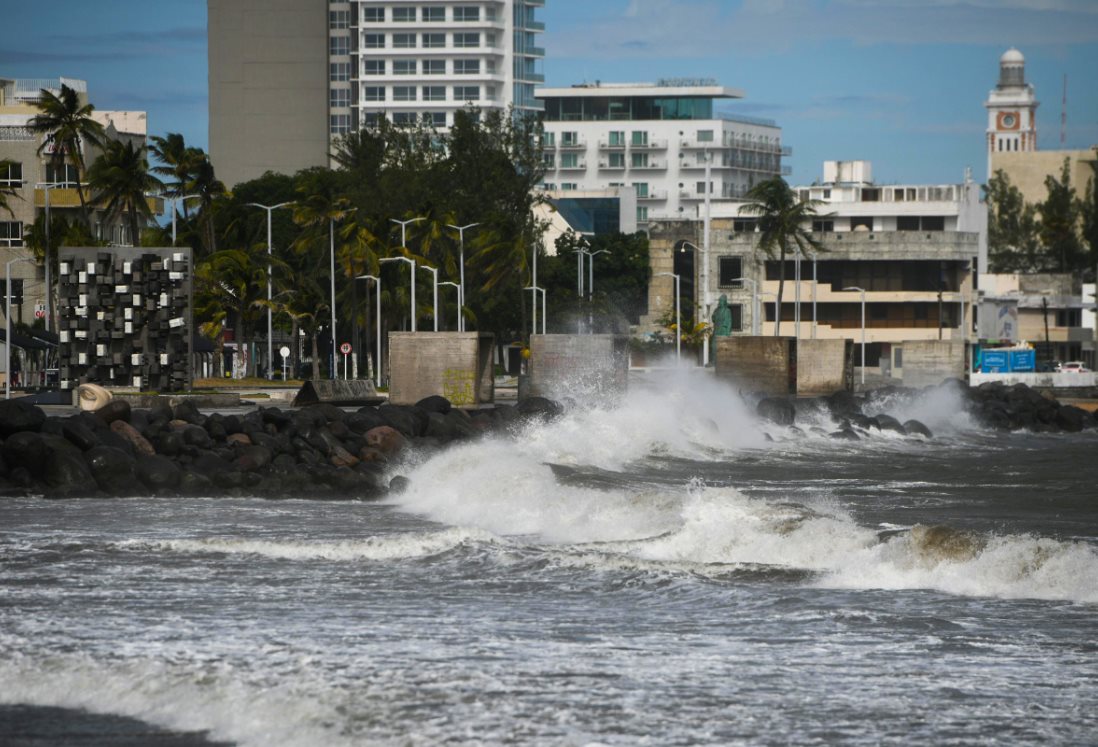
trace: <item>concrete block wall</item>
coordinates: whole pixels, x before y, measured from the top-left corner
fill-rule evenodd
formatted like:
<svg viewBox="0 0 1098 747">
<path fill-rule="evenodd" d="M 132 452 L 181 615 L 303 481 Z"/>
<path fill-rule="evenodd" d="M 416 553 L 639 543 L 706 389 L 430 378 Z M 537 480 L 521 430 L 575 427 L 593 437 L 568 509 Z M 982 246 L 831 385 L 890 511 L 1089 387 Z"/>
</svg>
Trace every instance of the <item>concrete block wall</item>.
<svg viewBox="0 0 1098 747">
<path fill-rule="evenodd" d="M 777 395 L 795 394 L 797 383 L 797 354 L 795 337 L 761 337 L 731 336 L 716 338 L 715 372 L 718 378 L 729 380 L 739 389 Z"/>
<path fill-rule="evenodd" d="M 852 381 L 853 365 L 851 354 L 853 350 L 853 341 L 844 339 L 799 339 L 797 343 L 797 395 L 825 395 L 841 390 L 849 389 Z"/>
<path fill-rule="evenodd" d="M 612 397 L 626 390 L 628 379 L 628 337 L 624 335 L 576 335 L 551 334 L 531 336 L 530 381 L 529 394 L 556 399 L 568 396 L 578 400 Z"/>
<path fill-rule="evenodd" d="M 492 366 L 493 335 L 475 332 L 391 332 L 389 336 L 390 391 L 389 399 L 392 404 L 413 404 L 426 397 L 434 395 L 445 396 L 455 406 L 467 407 L 494 402 L 494 374 Z"/>
<path fill-rule="evenodd" d="M 963 378 L 965 374 L 965 345 L 964 341 L 935 341 L 904 341 L 903 346 L 903 354 L 902 379 L 905 386 L 920 387 L 938 384 L 945 378 Z"/>
</svg>

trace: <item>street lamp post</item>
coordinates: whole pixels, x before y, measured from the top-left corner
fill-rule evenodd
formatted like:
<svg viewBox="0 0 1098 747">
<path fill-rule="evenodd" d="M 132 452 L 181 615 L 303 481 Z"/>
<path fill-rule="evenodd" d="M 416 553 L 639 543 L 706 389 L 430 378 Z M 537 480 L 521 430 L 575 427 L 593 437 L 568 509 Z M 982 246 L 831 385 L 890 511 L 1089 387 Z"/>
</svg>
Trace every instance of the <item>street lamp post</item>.
<svg viewBox="0 0 1098 747">
<path fill-rule="evenodd" d="M 45 294 L 45 310 L 46 330 L 52 332 L 51 270 L 50 253 L 51 244 L 50 235 L 51 230 L 50 221 L 50 190 L 56 188 L 65 188 L 70 186 L 72 182 L 42 182 L 35 184 L 36 188 L 40 188 L 44 191 L 45 225 L 44 270 Z"/>
<path fill-rule="evenodd" d="M 411 332 L 417 332 L 416 317 L 416 263 L 411 259 L 404 257 L 389 257 L 378 260 L 382 263 L 400 261 L 410 264 L 411 283 L 410 302 L 411 324 Z"/>
<path fill-rule="evenodd" d="M 401 225 L 401 247 L 406 249 L 406 228 L 409 224 L 421 221 L 426 220 L 426 217 L 417 217 L 406 220 L 390 219 L 391 222 Z"/>
<path fill-rule="evenodd" d="M 540 291 L 542 300 L 541 335 L 546 333 L 545 315 L 546 303 L 546 289 L 532 285 L 524 288 L 524 290 L 528 290 L 532 292 L 533 304 L 536 313 L 538 298 L 538 294 Z M 537 318 L 535 314 L 531 334 L 537 334 Z"/>
<path fill-rule="evenodd" d="M 173 203 L 172 212 L 172 246 L 175 247 L 177 243 L 177 215 L 179 202 L 185 204 L 186 200 L 191 199 L 196 199 L 201 198 L 201 195 L 194 194 L 190 195 L 181 195 L 171 198 Z M 268 220 L 268 235 L 270 230 L 270 223 Z M 268 243 L 270 246 L 270 237 Z M 254 205 L 254 203 L 249 204 Z"/>
<path fill-rule="evenodd" d="M 443 281 L 436 284 L 440 286 L 445 285 L 454 287 L 456 289 L 458 297 L 459 314 L 458 331 L 460 331 L 460 324 L 461 288 L 460 284 L 456 283 L 452 281 Z M 437 299 L 436 304 L 437 306 Z"/>
<path fill-rule="evenodd" d="M 675 318 L 676 340 L 676 360 L 677 364 L 681 363 L 681 339 L 682 335 L 681 328 L 681 318 L 680 275 L 672 272 L 660 272 L 655 275 L 673 277 L 675 282 Z"/>
<path fill-rule="evenodd" d="M 811 339 L 816 339 L 817 333 L 817 288 L 818 290 L 817 254 L 814 252 L 810 254 L 812 260 L 813 268 L 812 306 L 812 322 Z"/>
<path fill-rule="evenodd" d="M 480 225 L 480 223 L 473 223 L 462 226 L 457 226 L 450 223 L 446 226 L 459 232 L 460 257 L 459 259 L 460 277 L 459 304 L 459 318 L 458 331 L 464 331 L 464 319 L 463 310 L 465 299 L 464 260 L 464 231 Z"/>
<path fill-rule="evenodd" d="M 599 254 L 605 253 L 610 254 L 609 250 L 602 249 L 592 252 L 588 251 L 584 251 L 588 258 L 588 282 L 586 290 L 588 301 L 588 325 L 589 333 L 594 334 L 593 321 L 593 312 L 592 308 L 593 300 L 593 267 L 594 257 Z"/>
<path fill-rule="evenodd" d="M 704 303 L 703 320 L 707 322 L 711 319 L 709 279 L 709 258 L 711 223 L 711 176 L 712 154 L 708 149 L 704 152 L 706 157 L 705 168 L 705 199 L 704 203 L 705 211 L 703 226 L 704 233 L 703 238 L 703 299 Z M 703 345 L 703 365 L 709 365 L 710 359 L 709 345 Z"/>
<path fill-rule="evenodd" d="M 5 382 L 6 389 L 5 399 L 10 399 L 11 395 L 11 348 L 12 344 L 11 337 L 11 270 L 13 265 L 20 262 L 33 262 L 33 259 L 26 257 L 11 259 L 6 264 L 5 283 L 6 283 L 5 306 Z"/>
<path fill-rule="evenodd" d="M 382 365 L 381 358 L 381 290 L 382 292 L 381 277 L 369 274 L 358 276 L 355 279 L 368 279 L 375 281 L 376 305 L 375 360 L 375 376 L 376 386 L 381 387 L 381 369 Z"/>
<path fill-rule="evenodd" d="M 795 338 L 800 340 L 801 305 L 800 301 L 801 297 L 801 254 L 798 248 L 794 254 L 795 295 L 794 323 L 795 331 Z"/>
<path fill-rule="evenodd" d="M 272 243 L 272 214 L 274 210 L 294 204 L 291 200 L 271 206 L 255 203 L 248 203 L 249 206 L 259 207 L 267 212 L 267 251 L 269 258 L 267 273 L 267 297 L 268 303 L 267 328 L 267 380 L 273 380 L 273 311 L 270 305 L 272 298 L 272 268 L 270 260 L 273 254 Z M 173 247 L 175 243 L 175 210 L 173 204 Z"/>
<path fill-rule="evenodd" d="M 439 283 L 438 278 L 438 269 L 424 265 L 422 268 L 432 273 L 433 305 L 433 331 L 438 332 L 438 287 Z"/>
<path fill-rule="evenodd" d="M 865 312 L 865 289 L 858 287 L 845 287 L 842 291 L 859 291 L 861 295 L 861 381 L 864 390 L 865 378 L 866 333 Z"/>
</svg>

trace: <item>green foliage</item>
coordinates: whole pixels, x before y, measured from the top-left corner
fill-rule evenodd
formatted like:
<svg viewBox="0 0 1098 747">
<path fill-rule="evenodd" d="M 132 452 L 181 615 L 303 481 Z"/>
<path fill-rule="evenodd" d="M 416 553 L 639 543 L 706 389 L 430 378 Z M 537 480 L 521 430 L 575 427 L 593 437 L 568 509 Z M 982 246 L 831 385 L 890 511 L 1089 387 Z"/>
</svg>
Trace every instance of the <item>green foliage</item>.
<svg viewBox="0 0 1098 747">
<path fill-rule="evenodd" d="M 1087 248 L 1087 266 L 1086 274 L 1098 282 L 1098 165 L 1094 165 L 1094 174 L 1088 181 L 1084 196 L 1080 201 L 1079 206 L 1081 218 L 1081 237 Z"/>
<path fill-rule="evenodd" d="M 985 197 L 988 208 L 988 237 L 990 270 L 994 273 L 1027 272 L 1036 272 L 1044 269 L 1044 258 L 1039 239 L 1035 208 L 1025 202 L 1022 194 L 1018 188 L 1011 184 L 1009 177 L 1001 169 L 996 171 L 985 187 Z"/>
<path fill-rule="evenodd" d="M 129 224 L 131 240 L 136 244 L 140 242 L 142 217 L 146 226 L 154 218 L 145 194 L 153 193 L 163 185 L 149 170 L 144 148 L 140 146 L 135 147 L 132 140 L 120 141 L 110 140 L 105 143 L 102 154 L 96 159 L 88 170 L 88 181 L 93 193 L 94 201 L 102 205 L 109 220 L 124 216 Z"/>
<path fill-rule="evenodd" d="M 1086 260 L 1079 232 L 1080 217 L 1078 201 L 1071 183 L 1069 159 L 1065 158 L 1060 178 L 1047 176 L 1045 182 L 1048 193 L 1046 200 L 1036 207 L 1040 217 L 1040 239 L 1046 251 L 1046 263 L 1058 272 L 1067 273 L 1084 269 Z"/>
</svg>

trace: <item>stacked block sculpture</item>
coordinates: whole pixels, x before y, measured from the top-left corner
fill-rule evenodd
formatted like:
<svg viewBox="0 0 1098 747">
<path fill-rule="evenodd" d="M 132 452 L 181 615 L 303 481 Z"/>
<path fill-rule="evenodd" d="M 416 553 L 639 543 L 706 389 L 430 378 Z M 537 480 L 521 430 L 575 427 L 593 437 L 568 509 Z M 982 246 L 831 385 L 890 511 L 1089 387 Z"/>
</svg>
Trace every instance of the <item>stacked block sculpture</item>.
<svg viewBox="0 0 1098 747">
<path fill-rule="evenodd" d="M 159 249 L 118 247 L 94 248 L 64 248 L 59 253 L 58 304 L 61 389 L 72 389 L 84 383 L 162 392 L 182 391 L 191 387 L 191 249 Z"/>
</svg>

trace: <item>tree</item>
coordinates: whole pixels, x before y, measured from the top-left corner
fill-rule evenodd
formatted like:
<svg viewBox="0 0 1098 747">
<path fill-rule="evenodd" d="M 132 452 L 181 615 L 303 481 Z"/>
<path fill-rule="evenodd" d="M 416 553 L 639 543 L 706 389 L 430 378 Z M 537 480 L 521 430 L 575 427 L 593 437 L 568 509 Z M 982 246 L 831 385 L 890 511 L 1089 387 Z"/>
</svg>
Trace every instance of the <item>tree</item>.
<svg viewBox="0 0 1098 747">
<path fill-rule="evenodd" d="M 568 231 L 556 240 L 556 256 L 548 256 L 539 262 L 538 283 L 547 290 L 548 313 L 552 327 L 558 331 L 573 330 L 576 316 L 591 314 L 597 325 L 610 332 L 626 332 L 629 325 L 638 323 L 641 315 L 647 312 L 647 292 L 651 275 L 648 240 L 643 232 L 632 234 L 602 234 L 587 238 Z M 575 251 L 582 248 L 592 252 L 607 251 L 597 256 L 594 267 L 595 289 L 590 307 L 577 298 L 577 263 Z M 589 271 L 585 268 L 584 283 L 588 283 Z"/>
<path fill-rule="evenodd" d="M 166 197 L 179 198 L 186 196 L 188 185 L 195 181 L 200 162 L 209 159 L 201 148 L 187 146 L 183 135 L 179 133 L 167 133 L 165 137 L 157 136 L 151 137 L 152 144 L 149 151 L 160 164 L 151 169 L 154 174 L 170 178 L 164 184 Z M 182 200 L 182 209 L 184 220 L 189 220 L 189 209 L 186 200 Z"/>
<path fill-rule="evenodd" d="M 1095 172 L 1088 181 L 1084 196 L 1080 202 L 1079 209 L 1082 221 L 1082 238 L 1088 248 L 1088 255 L 1087 260 L 1088 272 L 1098 283 L 1098 166 L 1092 163 Z"/>
<path fill-rule="evenodd" d="M 988 208 L 988 230 L 989 264 L 991 273 L 1034 272 L 1044 269 L 1045 260 L 1040 245 L 1035 207 L 1026 203 L 1020 190 L 1010 182 L 1009 176 L 1001 169 L 996 171 L 985 187 L 985 198 Z"/>
<path fill-rule="evenodd" d="M 74 89 L 62 84 L 59 95 L 42 88 L 37 106 L 40 113 L 29 119 L 28 126 L 31 131 L 45 136 L 38 150 L 38 154 L 48 153 L 51 164 L 58 169 L 70 161 L 77 171 L 76 187 L 85 226 L 91 232 L 91 224 L 83 186 L 85 167 L 84 144 L 100 145 L 105 135 L 103 126 L 92 117 L 95 107 L 91 104 L 81 104 L 78 94 Z"/>
<path fill-rule="evenodd" d="M 145 217 L 146 226 L 154 217 L 146 196 L 163 185 L 149 170 L 144 147 L 135 147 L 132 141 L 111 140 L 106 142 L 103 152 L 92 164 L 88 171 L 88 181 L 93 193 L 93 200 L 104 207 L 108 220 L 124 216 L 128 221 L 132 245 L 137 246 L 141 244 L 139 217 Z"/>
<path fill-rule="evenodd" d="M 815 207 L 820 201 L 812 200 L 800 200 L 782 177 L 775 177 L 756 184 L 746 195 L 750 201 L 741 209 L 743 213 L 757 216 L 760 235 L 758 246 L 773 260 L 777 254 L 779 266 L 779 284 L 776 302 L 775 336 L 780 336 L 782 305 L 786 268 L 786 255 L 791 250 L 805 257 L 808 249 L 818 252 L 826 251 L 822 245 L 805 226 L 817 215 Z"/>
<path fill-rule="evenodd" d="M 1085 257 L 1079 231 L 1080 221 L 1079 204 L 1071 183 L 1069 159 L 1065 158 L 1060 179 L 1048 175 L 1045 182 L 1048 193 L 1046 200 L 1036 207 L 1040 217 L 1040 237 L 1046 253 L 1048 266 L 1062 273 L 1069 273 L 1085 269 Z"/>
<path fill-rule="evenodd" d="M 219 200 L 227 195 L 226 187 L 215 175 L 214 168 L 208 157 L 202 157 L 195 165 L 191 180 L 187 184 L 186 190 L 188 194 L 194 194 L 199 197 L 200 213 L 200 221 L 204 228 L 202 244 L 206 255 L 211 255 L 217 252 L 217 239 L 214 222 L 216 209 L 215 205 Z"/>
</svg>

